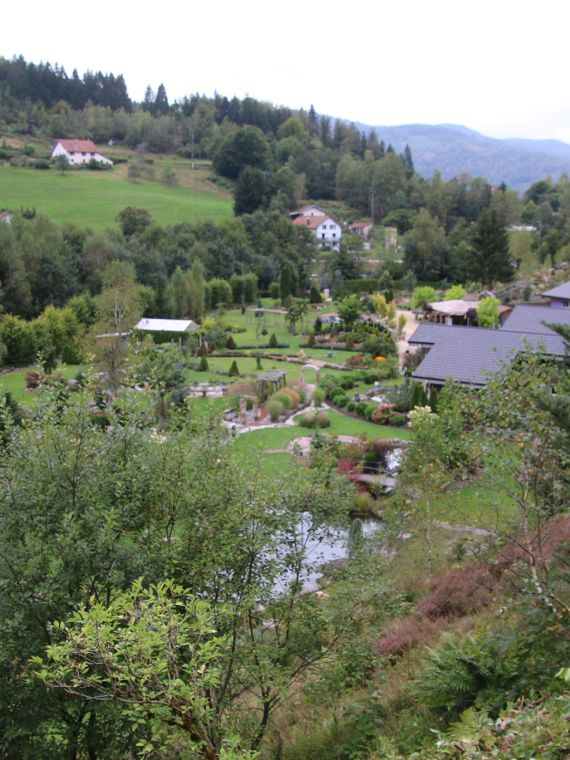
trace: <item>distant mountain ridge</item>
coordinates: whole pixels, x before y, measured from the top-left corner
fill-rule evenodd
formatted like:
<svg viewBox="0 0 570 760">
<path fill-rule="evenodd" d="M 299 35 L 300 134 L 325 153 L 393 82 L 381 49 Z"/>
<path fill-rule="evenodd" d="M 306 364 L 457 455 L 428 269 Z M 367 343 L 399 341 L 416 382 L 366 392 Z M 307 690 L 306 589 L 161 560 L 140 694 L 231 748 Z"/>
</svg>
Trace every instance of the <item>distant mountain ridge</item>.
<svg viewBox="0 0 570 760">
<path fill-rule="evenodd" d="M 437 125 L 414 124 L 397 126 L 372 126 L 356 122 L 355 127 L 368 134 L 374 129 L 379 139 L 384 141 L 386 145 L 390 143 L 397 152 L 403 151 L 407 143 L 410 147 L 416 171 L 426 178 L 431 177 L 437 169 L 446 181 L 463 173 L 473 176 L 483 176 L 490 184 L 498 185 L 504 182 L 510 187 L 520 192 L 526 190 L 532 183 L 549 175 L 556 181 L 562 173 L 570 173 L 570 145 L 559 140 L 507 139 L 490 138 L 464 126 L 447 124 Z"/>
</svg>

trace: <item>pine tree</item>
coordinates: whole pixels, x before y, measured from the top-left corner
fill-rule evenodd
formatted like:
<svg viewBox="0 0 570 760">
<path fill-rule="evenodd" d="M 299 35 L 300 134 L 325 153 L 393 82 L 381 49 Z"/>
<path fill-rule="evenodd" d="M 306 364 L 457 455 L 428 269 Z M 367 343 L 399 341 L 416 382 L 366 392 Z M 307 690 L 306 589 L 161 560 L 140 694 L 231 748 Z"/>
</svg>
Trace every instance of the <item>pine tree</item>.
<svg viewBox="0 0 570 760">
<path fill-rule="evenodd" d="M 500 222 L 495 209 L 487 208 L 481 214 L 477 222 L 473 242 L 473 250 L 469 258 L 468 265 L 470 277 L 474 280 L 482 282 L 486 287 L 492 288 L 494 282 L 507 282 L 512 280 L 514 273 L 510 251 L 508 234 Z"/>
</svg>

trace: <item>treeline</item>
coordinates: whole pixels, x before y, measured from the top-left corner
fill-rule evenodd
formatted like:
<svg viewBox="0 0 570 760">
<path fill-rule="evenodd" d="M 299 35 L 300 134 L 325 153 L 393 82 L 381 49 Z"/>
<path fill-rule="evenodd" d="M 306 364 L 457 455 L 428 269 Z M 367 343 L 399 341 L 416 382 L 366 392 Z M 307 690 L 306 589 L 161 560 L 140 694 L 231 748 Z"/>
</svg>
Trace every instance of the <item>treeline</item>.
<svg viewBox="0 0 570 760">
<path fill-rule="evenodd" d="M 314 254 L 314 241 L 309 231 L 294 226 L 288 218 L 275 212 L 257 212 L 216 225 L 212 223 L 182 224 L 164 228 L 154 223 L 145 209 L 126 208 L 119 215 L 117 228 L 98 233 L 69 224 L 59 225 L 40 215 L 30 219 L 15 215 L 11 224 L 0 223 L 0 303 L 3 311 L 29 319 L 38 315 L 49 305 L 64 306 L 70 298 L 84 292 L 94 295 L 101 291 L 103 271 L 113 260 L 132 264 L 138 282 L 147 288 L 147 312 L 154 316 L 185 316 L 173 313 L 168 295 L 171 279 L 177 269 L 187 272 L 195 261 L 202 265 L 204 278 L 208 281 L 216 279 L 229 282 L 232 295 L 221 297 L 217 294 L 212 295 L 212 304 L 250 301 L 251 285 L 244 284 L 254 280 L 261 290 L 267 290 L 278 278 L 285 264 L 293 271 L 295 292 L 308 290 L 311 261 Z"/>
<path fill-rule="evenodd" d="M 47 108 L 54 106 L 59 101 L 65 101 L 74 109 L 82 109 L 90 102 L 95 105 L 107 106 L 114 110 L 123 108 L 129 111 L 132 106 L 123 75 L 106 74 L 88 71 L 81 78 L 75 68 L 69 77 L 64 68 L 46 63 L 33 64 L 20 56 L 9 60 L 0 56 L 0 95 L 2 101 L 14 102 L 27 100 L 41 104 Z"/>
</svg>

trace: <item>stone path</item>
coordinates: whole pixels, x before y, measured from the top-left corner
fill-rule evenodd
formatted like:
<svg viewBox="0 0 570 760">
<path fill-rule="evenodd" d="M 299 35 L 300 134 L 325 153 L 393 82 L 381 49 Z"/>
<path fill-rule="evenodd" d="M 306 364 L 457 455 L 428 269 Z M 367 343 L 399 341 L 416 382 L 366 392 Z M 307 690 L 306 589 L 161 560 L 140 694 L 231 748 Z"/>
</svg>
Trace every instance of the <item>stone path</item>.
<svg viewBox="0 0 570 760">
<path fill-rule="evenodd" d="M 464 532 L 483 537 L 489 537 L 498 535 L 495 531 L 486 529 L 457 524 L 453 524 L 443 521 L 434 521 L 434 524 L 444 529 L 456 532 Z"/>
</svg>

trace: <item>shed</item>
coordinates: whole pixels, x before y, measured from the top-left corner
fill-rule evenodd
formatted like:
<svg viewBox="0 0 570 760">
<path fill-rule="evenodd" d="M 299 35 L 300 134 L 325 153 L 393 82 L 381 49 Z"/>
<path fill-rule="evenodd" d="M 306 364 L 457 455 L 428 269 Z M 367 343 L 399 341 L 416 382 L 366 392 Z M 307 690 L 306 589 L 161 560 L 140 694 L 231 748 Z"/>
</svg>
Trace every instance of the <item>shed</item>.
<svg viewBox="0 0 570 760">
<path fill-rule="evenodd" d="M 198 325 L 192 320 L 163 319 L 161 318 L 143 318 L 136 324 L 135 329 L 146 332 L 171 333 L 190 333 L 198 330 Z"/>
</svg>

